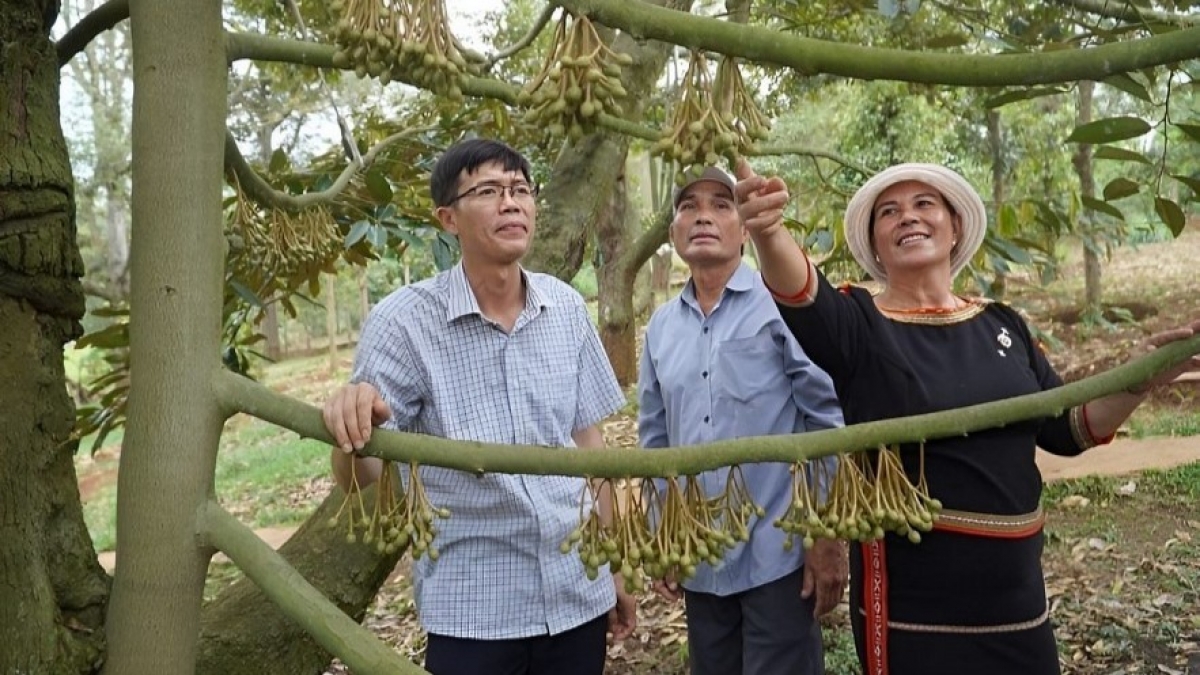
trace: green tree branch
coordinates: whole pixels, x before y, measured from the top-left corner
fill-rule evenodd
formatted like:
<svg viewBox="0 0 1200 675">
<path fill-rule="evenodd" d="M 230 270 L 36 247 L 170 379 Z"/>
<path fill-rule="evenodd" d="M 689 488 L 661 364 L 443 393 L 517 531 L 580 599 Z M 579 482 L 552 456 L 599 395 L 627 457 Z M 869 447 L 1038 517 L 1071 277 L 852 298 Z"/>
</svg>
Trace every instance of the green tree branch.
<svg viewBox="0 0 1200 675">
<path fill-rule="evenodd" d="M 58 62 L 60 68 L 71 60 L 74 56 L 83 51 L 92 40 L 101 33 L 110 29 L 129 17 L 129 0 L 110 0 L 84 17 L 67 31 L 55 45 Z"/>
<path fill-rule="evenodd" d="M 606 448 L 601 451 L 571 450 L 450 440 L 426 435 L 377 430 L 362 454 L 402 462 L 410 461 L 480 474 L 491 472 L 519 474 L 607 477 L 656 477 L 695 474 L 725 466 L 754 462 L 795 462 L 834 454 L 876 448 L 883 444 L 910 443 L 960 435 L 1032 419 L 1052 417 L 1069 408 L 1135 386 L 1200 352 L 1200 335 L 1161 347 L 1125 365 L 1062 387 L 1024 396 L 934 413 L 793 435 L 759 437 L 645 451 L 640 449 Z M 225 414 L 243 412 L 307 436 L 332 444 L 319 410 L 223 369 L 216 369 L 212 385 Z"/>
<path fill-rule="evenodd" d="M 275 189 L 252 168 L 241 153 L 232 134 L 227 131 L 225 142 L 225 167 L 234 174 L 243 192 L 261 206 L 293 212 L 332 201 L 340 195 L 360 171 L 370 166 L 382 151 L 396 142 L 420 132 L 431 131 L 433 127 L 408 128 L 383 139 L 364 154 L 361 161 L 352 160 L 341 172 L 330 187 L 322 191 L 293 195 Z"/>
<path fill-rule="evenodd" d="M 658 8 L 637 0 L 558 0 L 559 5 L 637 37 L 662 40 L 691 48 L 712 51 L 793 69 L 805 75 L 829 74 L 864 80 L 884 80 L 971 87 L 1031 85 L 1103 79 L 1114 74 L 1175 63 L 1200 57 L 1200 27 L 1182 30 L 1148 38 L 1081 49 L 1027 54 L 982 55 L 926 53 L 853 45 L 796 36 L 760 26 L 745 25 Z"/>
<path fill-rule="evenodd" d="M 1184 15 L 1158 11 L 1124 2 L 1113 2 L 1109 0 L 1055 0 L 1055 4 L 1076 9 L 1102 17 L 1121 21 L 1134 22 L 1154 21 L 1186 27 L 1200 26 L 1200 17 Z"/>
</svg>

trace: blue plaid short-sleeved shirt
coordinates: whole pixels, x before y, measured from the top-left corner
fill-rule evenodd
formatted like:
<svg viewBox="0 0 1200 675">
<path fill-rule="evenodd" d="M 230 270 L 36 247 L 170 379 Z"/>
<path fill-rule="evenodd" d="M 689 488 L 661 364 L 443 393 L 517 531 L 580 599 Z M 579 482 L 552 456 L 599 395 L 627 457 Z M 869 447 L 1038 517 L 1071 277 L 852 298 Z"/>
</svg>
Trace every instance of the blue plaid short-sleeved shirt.
<svg viewBox="0 0 1200 675">
<path fill-rule="evenodd" d="M 394 414 L 384 427 L 460 440 L 573 448 L 572 433 L 595 424 L 617 410 L 625 401 L 577 291 L 551 276 L 524 272 L 526 305 L 510 334 L 482 315 L 461 264 L 432 278 L 397 290 L 375 306 L 364 326 L 351 379 L 375 385 Z M 489 474 L 484 476 L 434 467 L 421 467 L 421 478 L 433 506 L 449 508 L 452 517 L 439 521 L 434 545 L 441 551 L 436 562 L 425 557 L 414 565 L 414 595 L 422 625 L 430 633 L 470 639 L 509 639 L 564 632 L 602 615 L 615 604 L 613 584 L 607 573 L 589 582 L 577 555 L 559 553 L 559 544 L 579 522 L 586 481 L 576 477 Z"/>
</svg>

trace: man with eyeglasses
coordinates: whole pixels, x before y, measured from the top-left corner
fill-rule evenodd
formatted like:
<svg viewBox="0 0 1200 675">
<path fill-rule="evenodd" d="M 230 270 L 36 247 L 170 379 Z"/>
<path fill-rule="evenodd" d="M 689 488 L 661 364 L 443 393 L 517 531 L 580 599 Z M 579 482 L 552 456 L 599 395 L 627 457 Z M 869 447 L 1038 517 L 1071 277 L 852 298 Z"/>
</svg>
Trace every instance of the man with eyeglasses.
<svg viewBox="0 0 1200 675">
<path fill-rule="evenodd" d="M 597 425 L 625 402 L 579 293 L 551 276 L 524 271 L 520 264 L 535 231 L 537 187 L 531 183 L 529 162 L 512 148 L 493 140 L 473 139 L 457 143 L 440 157 L 431 174 L 431 192 L 441 226 L 459 238 L 463 258 L 455 268 L 393 292 L 373 309 L 363 327 L 351 381 L 324 403 L 324 421 L 339 446 L 331 453 L 335 478 L 342 489 L 354 489 L 351 468 L 360 488 L 379 478 L 380 460 L 354 454 L 370 439 L 372 425 L 459 440 L 570 448 L 597 448 L 605 443 Z M 482 474 L 422 466 L 420 477 L 432 505 L 449 509 L 451 516 L 438 522 L 436 561 L 427 556 L 414 563 L 414 594 L 421 623 L 429 634 L 425 668 L 435 675 L 598 675 L 603 672 L 607 631 L 624 640 L 636 624 L 634 599 L 608 573 L 590 581 L 577 556 L 559 553 L 559 545 L 579 523 L 585 480 L 576 477 Z"/>
</svg>

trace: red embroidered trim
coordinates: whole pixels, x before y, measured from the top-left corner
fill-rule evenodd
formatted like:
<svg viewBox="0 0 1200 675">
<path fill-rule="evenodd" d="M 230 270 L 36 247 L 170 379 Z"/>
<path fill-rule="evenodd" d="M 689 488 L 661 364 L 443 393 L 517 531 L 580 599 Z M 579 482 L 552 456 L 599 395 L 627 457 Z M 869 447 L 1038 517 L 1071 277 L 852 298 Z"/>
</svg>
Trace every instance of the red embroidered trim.
<svg viewBox="0 0 1200 675">
<path fill-rule="evenodd" d="M 888 633 L 887 576 L 884 540 L 874 540 L 861 544 L 864 568 L 864 603 L 865 607 L 866 675 L 888 675 L 888 656 L 887 641 Z"/>
<path fill-rule="evenodd" d="M 1086 403 L 1081 406 L 1081 413 L 1085 429 L 1095 445 L 1105 445 L 1110 443 L 1115 437 L 1115 432 L 1105 437 L 1097 437 L 1092 429 L 1088 418 L 1087 405 Z"/>
</svg>

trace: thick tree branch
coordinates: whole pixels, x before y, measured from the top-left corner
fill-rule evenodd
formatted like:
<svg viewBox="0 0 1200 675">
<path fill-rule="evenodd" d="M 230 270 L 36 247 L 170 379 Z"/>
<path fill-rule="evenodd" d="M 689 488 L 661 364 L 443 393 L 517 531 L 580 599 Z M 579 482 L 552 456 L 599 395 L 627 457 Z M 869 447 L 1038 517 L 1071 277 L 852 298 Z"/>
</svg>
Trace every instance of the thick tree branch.
<svg viewBox="0 0 1200 675">
<path fill-rule="evenodd" d="M 129 17 L 129 0 L 110 0 L 84 17 L 67 31 L 55 45 L 59 68 L 69 62 L 74 56 L 83 51 L 96 36 L 112 28 Z"/>
<path fill-rule="evenodd" d="M 1120 21 L 1134 22 L 1153 21 L 1185 27 L 1191 27 L 1200 26 L 1200 17 L 1175 14 L 1139 7 L 1128 2 L 1111 0 L 1055 0 L 1056 4 L 1076 9 L 1099 16 Z"/>
<path fill-rule="evenodd" d="M 370 166 L 381 152 L 394 143 L 419 132 L 429 131 L 428 126 L 403 130 L 384 139 L 371 148 L 362 158 L 361 162 L 351 161 L 343 170 L 330 187 L 322 191 L 293 195 L 275 189 L 250 166 L 240 151 L 232 134 L 227 131 L 225 145 L 225 162 L 227 169 L 235 175 L 243 192 L 261 206 L 294 212 L 331 201 L 337 198 L 360 171 Z"/>
<path fill-rule="evenodd" d="M 912 443 L 960 435 L 1032 419 L 1052 417 L 1069 408 L 1135 386 L 1200 352 L 1200 335 L 1160 347 L 1127 364 L 1071 384 L 1029 395 L 934 413 L 793 435 L 745 438 L 700 445 L 658 449 L 650 453 L 642 449 L 612 448 L 585 451 L 449 440 L 425 435 L 376 430 L 363 454 L 406 463 L 410 461 L 480 474 L 489 472 L 600 477 L 664 477 L 696 474 L 730 465 L 757 462 L 795 462 L 843 452 L 859 451 L 895 443 Z M 320 410 L 223 369 L 214 369 L 213 388 L 223 412 L 230 415 L 240 411 L 330 444 L 334 441 L 325 428 Z"/>
<path fill-rule="evenodd" d="M 557 4 L 640 38 L 653 38 L 695 49 L 702 49 L 793 69 L 805 75 L 832 74 L 856 79 L 883 80 L 970 87 L 1031 85 L 1104 79 L 1114 74 L 1175 63 L 1200 57 L 1200 28 L 1187 29 L 1143 39 L 1088 48 L 1029 54 L 979 55 L 927 53 L 853 45 L 801 37 L 758 26 L 749 26 L 663 9 L 638 0 L 560 0 Z"/>
<path fill-rule="evenodd" d="M 669 240 L 669 230 L 673 217 L 673 209 L 670 202 L 652 215 L 651 226 L 640 234 L 632 245 L 616 264 L 621 265 L 625 274 L 635 276 L 647 260 L 665 243 Z"/>
</svg>

